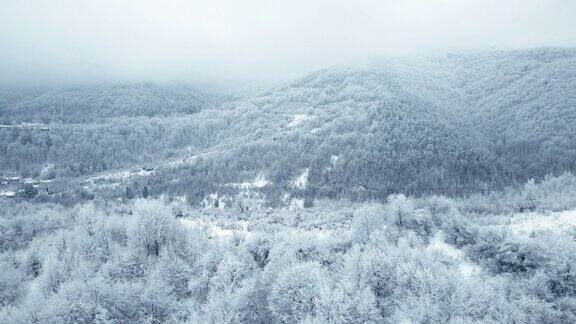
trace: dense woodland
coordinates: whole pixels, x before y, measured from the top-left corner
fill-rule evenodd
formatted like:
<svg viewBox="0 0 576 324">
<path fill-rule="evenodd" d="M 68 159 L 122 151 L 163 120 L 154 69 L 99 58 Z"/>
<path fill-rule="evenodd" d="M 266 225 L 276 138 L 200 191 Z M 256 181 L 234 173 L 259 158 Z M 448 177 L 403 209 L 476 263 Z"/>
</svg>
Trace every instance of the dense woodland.
<svg viewBox="0 0 576 324">
<path fill-rule="evenodd" d="M 261 209 L 249 211 L 189 208 L 186 204 L 140 198 L 125 204 L 111 201 L 86 203 L 69 209 L 56 204 L 17 203 L 5 199 L 0 207 L 5 213 L 0 230 L 0 321 L 5 322 L 211 322 L 215 323 L 322 322 L 445 322 L 568 323 L 576 321 L 576 247 L 574 231 L 534 230 L 524 233 L 514 230 L 515 221 L 509 212 L 532 210 L 535 217 L 547 217 L 546 213 L 576 208 L 576 176 L 567 174 L 539 183 L 530 182 L 518 188 L 460 199 L 435 196 L 417 199 L 393 194 L 384 204 L 326 200 L 309 209 Z"/>
<path fill-rule="evenodd" d="M 159 85 L 144 83 L 143 84 L 105 85 L 76 87 L 41 91 L 34 89 L 19 96 L 10 96 L 9 89 L 3 92 L 8 92 L 3 113 L 4 120 L 11 124 L 24 122 L 35 123 L 65 123 L 91 123 L 122 117 L 153 116 L 169 114 L 190 114 L 219 103 L 219 97 L 198 91 L 188 86 L 178 85 Z"/>
</svg>

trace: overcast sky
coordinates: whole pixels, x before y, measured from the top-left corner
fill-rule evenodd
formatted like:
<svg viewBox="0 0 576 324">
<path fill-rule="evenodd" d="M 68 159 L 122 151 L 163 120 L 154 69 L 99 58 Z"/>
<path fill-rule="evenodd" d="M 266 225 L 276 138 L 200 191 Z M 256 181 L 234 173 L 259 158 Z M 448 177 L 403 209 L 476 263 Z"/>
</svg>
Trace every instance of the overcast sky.
<svg viewBox="0 0 576 324">
<path fill-rule="evenodd" d="M 261 0 L 207 0 L 203 1 L 165 0 L 0 0 L 0 81 L 7 84 L 52 82 L 59 83 L 175 80 L 224 79 L 249 79 L 278 80 L 295 77 L 305 72 L 329 65 L 383 55 L 408 55 L 492 47 L 499 48 L 520 48 L 544 46 L 576 46 L 576 0 Z"/>
</svg>

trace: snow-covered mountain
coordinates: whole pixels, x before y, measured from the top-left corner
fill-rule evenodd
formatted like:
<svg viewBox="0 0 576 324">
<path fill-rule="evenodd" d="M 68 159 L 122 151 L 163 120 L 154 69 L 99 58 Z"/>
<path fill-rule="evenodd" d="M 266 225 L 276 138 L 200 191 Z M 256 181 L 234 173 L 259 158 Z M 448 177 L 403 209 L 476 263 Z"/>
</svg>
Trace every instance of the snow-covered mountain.
<svg viewBox="0 0 576 324">
<path fill-rule="evenodd" d="M 457 88 L 461 89 L 468 113 L 472 116 L 474 123 L 495 144 L 498 156 L 523 178 L 540 177 L 549 172 L 560 172 L 567 169 L 572 170 L 576 168 L 576 81 L 576 49 L 537 49 L 521 51 L 502 51 L 473 55 L 451 56 L 444 62 L 454 70 Z"/>
<path fill-rule="evenodd" d="M 463 53 L 425 58 L 385 59 L 358 66 L 338 67 L 315 72 L 289 83 L 239 99 L 224 100 L 184 86 L 162 86 L 147 84 L 90 87 L 48 91 L 36 96 L 21 96 L 4 104 L 2 118 L 14 121 L 40 121 L 51 125 L 49 131 L 29 127 L 0 130 L 9 133 L 0 142 L 4 172 L 37 175 L 46 163 L 53 163 L 61 176 L 90 174 L 155 164 L 165 172 L 155 173 L 161 191 L 198 184 L 198 177 L 213 190 L 231 183 L 242 183 L 263 176 L 280 193 L 290 189 L 306 196 L 350 197 L 354 198 L 383 197 L 396 191 L 410 194 L 431 193 L 461 194 L 492 189 L 546 175 L 576 170 L 576 86 L 576 51 L 568 49 L 539 49 L 535 50 Z M 306 171 L 306 188 L 295 188 L 290 184 Z M 194 163 L 171 163 L 190 160 Z M 206 152 L 202 159 L 193 158 Z"/>
</svg>

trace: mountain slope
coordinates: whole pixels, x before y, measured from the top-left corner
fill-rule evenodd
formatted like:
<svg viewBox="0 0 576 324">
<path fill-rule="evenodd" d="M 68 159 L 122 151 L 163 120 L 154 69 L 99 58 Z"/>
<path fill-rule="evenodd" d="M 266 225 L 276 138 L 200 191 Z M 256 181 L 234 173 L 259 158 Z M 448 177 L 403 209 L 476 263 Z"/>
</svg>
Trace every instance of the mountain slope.
<svg viewBox="0 0 576 324">
<path fill-rule="evenodd" d="M 84 87 L 38 91 L 9 92 L 0 108 L 0 174 L 28 176 L 35 177 L 48 165 L 52 165 L 57 176 L 80 176 L 120 168 L 132 167 L 136 164 L 169 157 L 188 147 L 195 148 L 194 142 L 205 142 L 198 137 L 207 136 L 198 132 L 203 126 L 196 127 L 195 113 L 221 103 L 219 98 L 189 87 L 174 85 L 134 84 L 133 85 Z"/>
<path fill-rule="evenodd" d="M 68 123 L 84 123 L 98 121 L 109 118 L 145 116 L 170 115 L 177 113 L 184 114 L 194 113 L 209 106 L 220 104 L 218 98 L 189 87 L 176 85 L 136 84 L 103 86 L 88 86 L 72 88 L 49 90 L 31 98 L 25 98 L 11 104 L 7 104 L 4 111 L 0 110 L 0 118 L 9 119 L 14 123 L 27 122 L 38 122 L 49 123 L 53 122 Z"/>
<path fill-rule="evenodd" d="M 0 130 L 8 135 L 0 139 L 0 161 L 10 173 L 39 174 L 46 162 L 56 165 L 58 176 L 83 176 L 153 165 L 157 170 L 140 184 L 147 184 L 152 193 L 187 196 L 201 202 L 207 195 L 234 195 L 235 190 L 259 179 L 259 189 L 278 203 L 287 194 L 302 198 L 326 197 L 345 197 L 355 199 L 382 198 L 391 193 L 424 194 L 434 193 L 464 194 L 512 185 L 529 178 L 576 170 L 576 83 L 576 50 L 541 49 L 537 50 L 492 52 L 413 59 L 388 59 L 361 66 L 331 68 L 307 75 L 300 79 L 255 95 L 220 103 L 216 97 L 200 96 L 188 89 L 143 85 L 49 92 L 44 96 L 11 96 L 11 106 L 3 116 L 17 120 L 36 121 L 45 113 L 54 120 L 92 121 L 90 125 L 52 123 L 49 131 L 26 128 Z M 46 106 L 32 102 L 50 102 Z"/>
<path fill-rule="evenodd" d="M 447 60 L 457 74 L 456 84 L 462 89 L 469 113 L 481 131 L 487 135 L 496 146 L 497 154 L 517 173 L 517 177 L 522 180 L 532 177 L 541 177 L 549 173 L 559 173 L 565 170 L 576 170 L 576 49 L 537 49 L 523 51 L 493 52 L 477 55 L 456 56 Z"/>
<path fill-rule="evenodd" d="M 361 67 L 330 69 L 314 73 L 292 83 L 273 89 L 254 98 L 226 104 L 222 109 L 224 128 L 215 131 L 222 154 L 207 162 L 206 168 L 220 170 L 214 181 L 235 181 L 245 173 L 258 172 L 267 174 L 273 182 L 289 188 L 290 182 L 307 170 L 308 193 L 317 194 L 356 196 L 385 195 L 391 192 L 424 193 L 462 193 L 493 188 L 551 174 L 576 170 L 576 104 L 576 51 L 564 49 L 539 49 L 451 55 L 426 59 L 392 59 Z"/>
<path fill-rule="evenodd" d="M 442 98 L 430 98 L 410 87 L 406 79 L 410 78 L 416 82 L 423 82 L 418 76 L 399 74 L 398 70 L 385 67 L 372 66 L 361 69 L 331 69 L 315 73 L 293 83 L 274 89 L 255 98 L 227 104 L 222 110 L 231 121 L 225 128 L 217 131 L 218 136 L 224 138 L 221 145 L 228 148 L 228 152 L 213 159 L 213 168 L 228 174 L 238 175 L 248 171 L 265 173 L 274 183 L 286 186 L 304 170 L 308 169 L 308 191 L 328 195 L 351 194 L 384 196 L 392 192 L 421 193 L 430 191 L 460 193 L 502 183 L 500 167 L 485 140 L 454 113 L 457 102 Z"/>
</svg>

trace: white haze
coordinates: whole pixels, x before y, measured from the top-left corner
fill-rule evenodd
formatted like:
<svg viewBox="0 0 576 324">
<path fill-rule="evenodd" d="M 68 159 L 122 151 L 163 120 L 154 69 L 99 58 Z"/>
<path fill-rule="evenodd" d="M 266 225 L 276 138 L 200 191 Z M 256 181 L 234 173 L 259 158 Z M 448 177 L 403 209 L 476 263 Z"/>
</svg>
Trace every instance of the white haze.
<svg viewBox="0 0 576 324">
<path fill-rule="evenodd" d="M 384 55 L 414 55 L 483 48 L 519 48 L 549 46 L 576 46 L 576 1 L 570 0 L 335 0 L 296 0 L 286 1 L 264 0 L 165 1 L 153 0 L 0 0 L 0 83 L 7 85 L 68 84 L 92 82 L 159 81 L 212 81 L 227 82 L 241 80 L 280 81 L 324 66 Z"/>
</svg>

